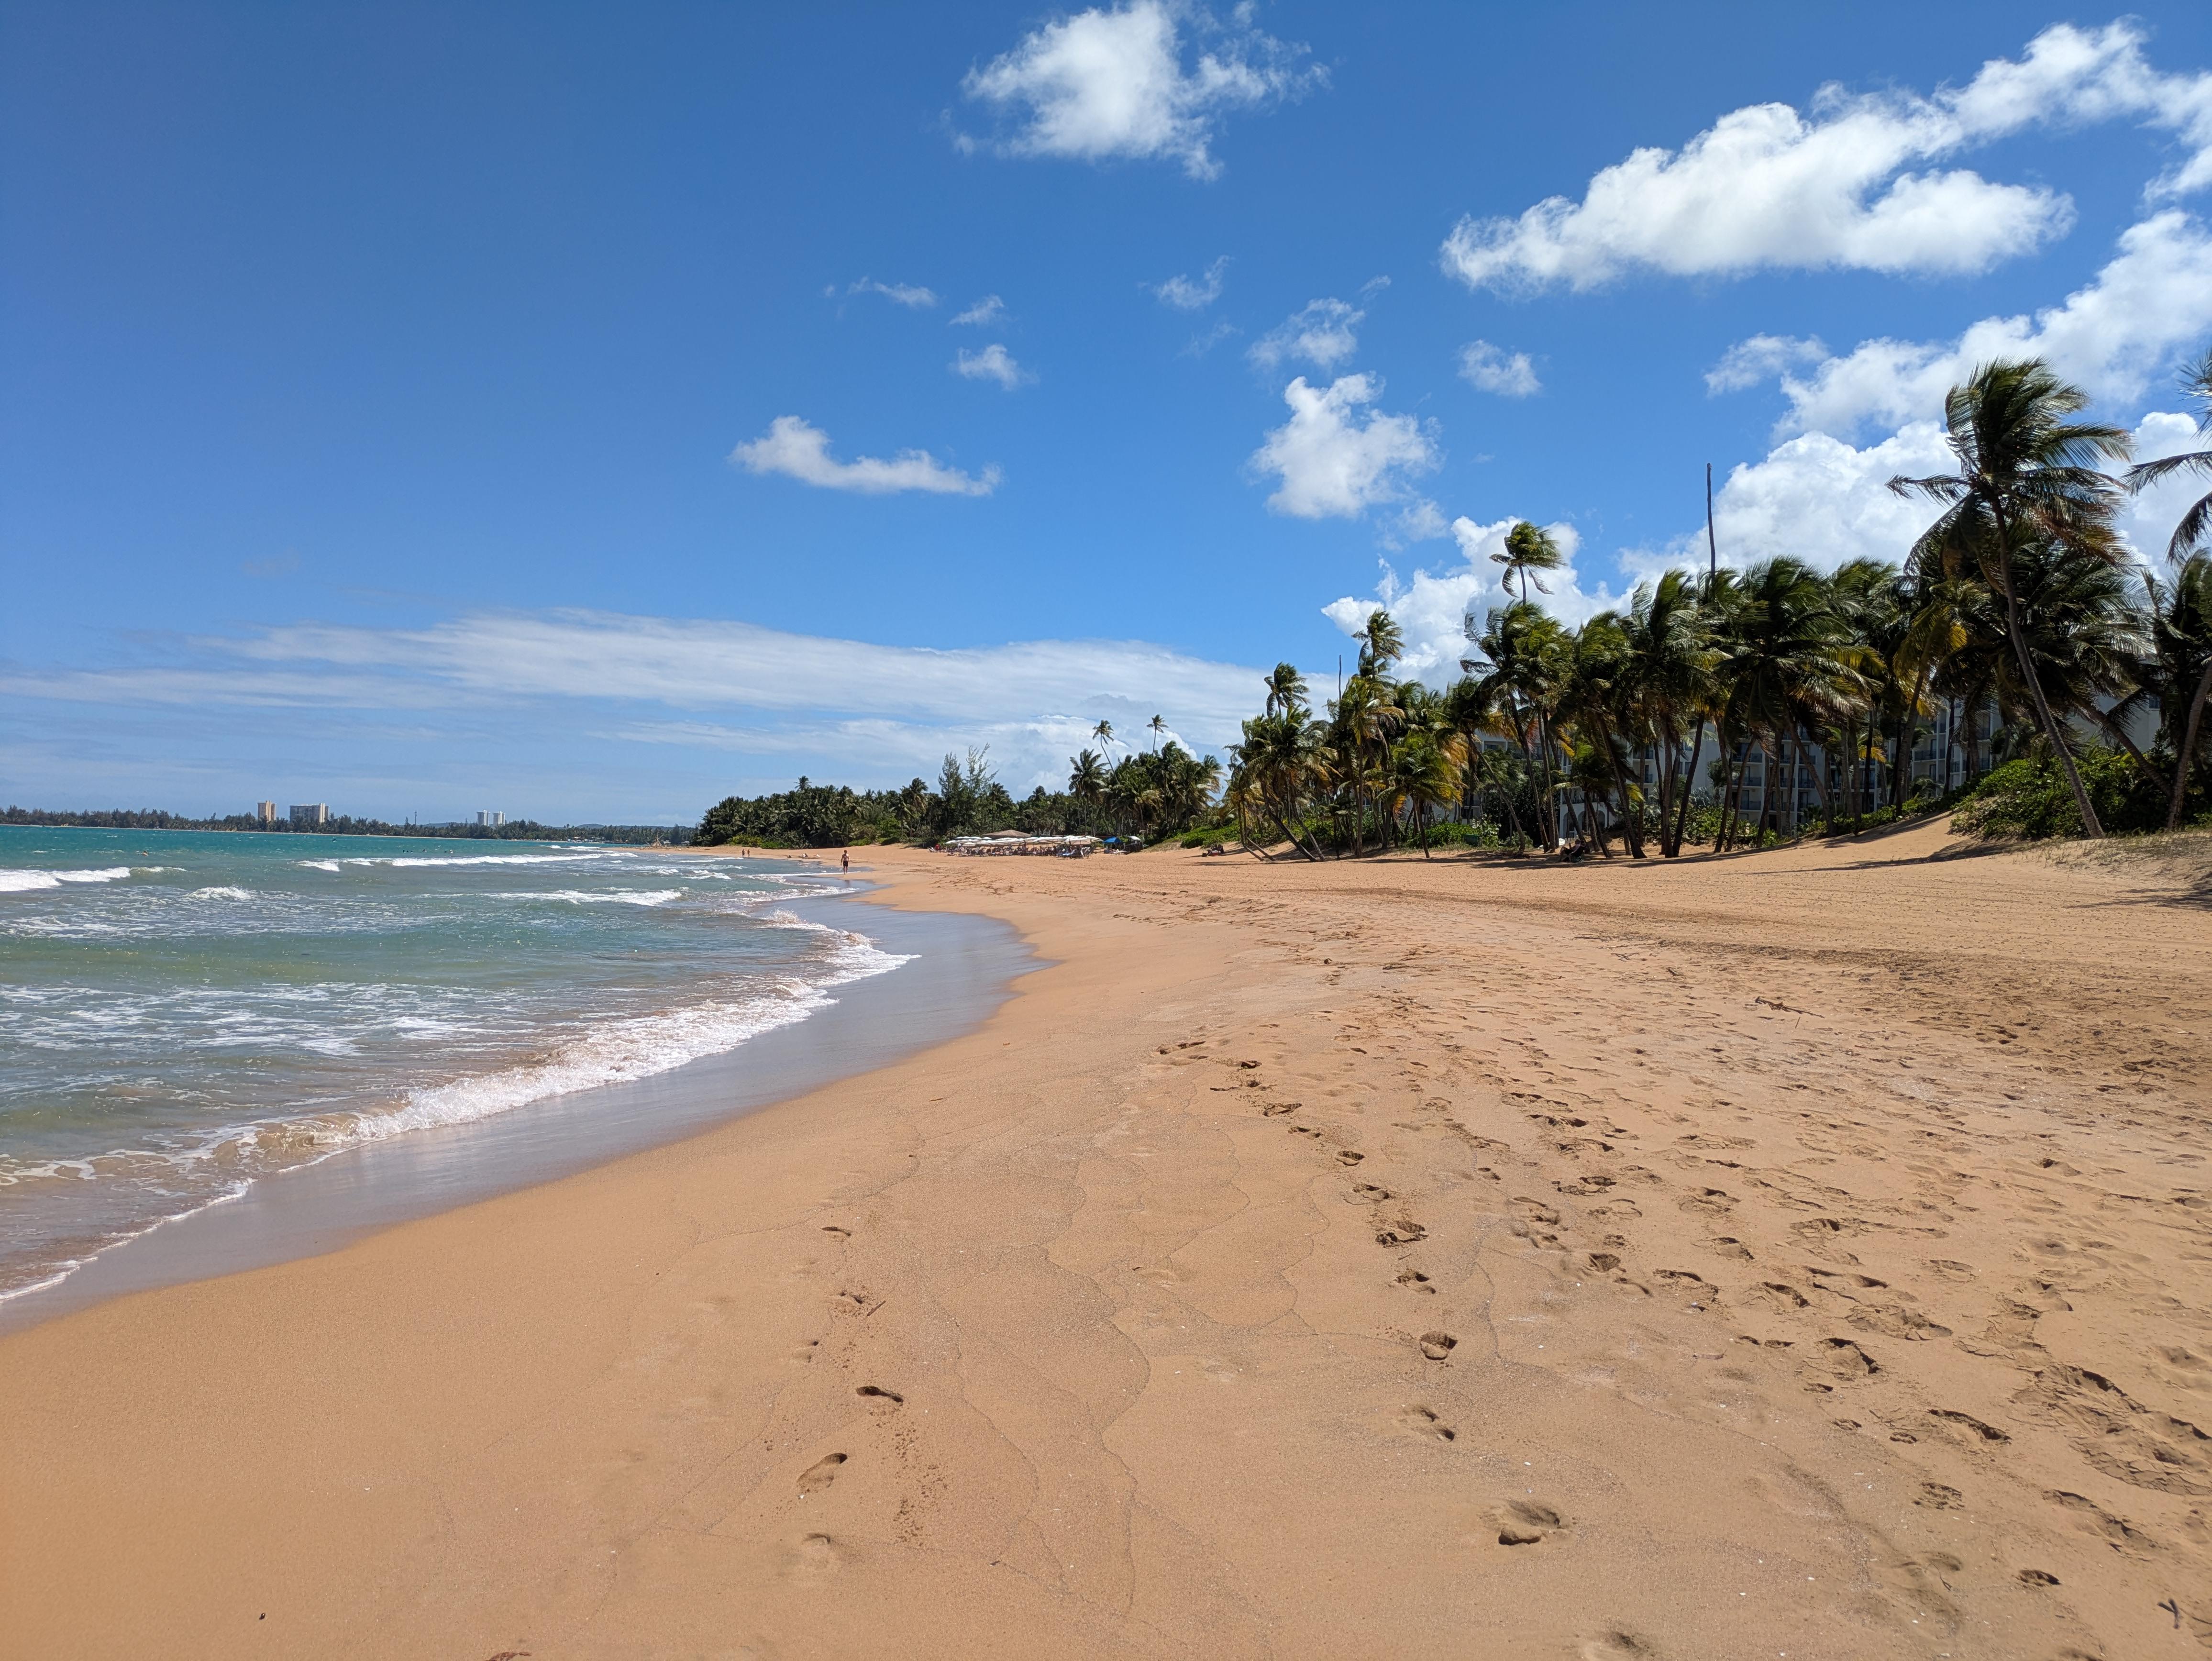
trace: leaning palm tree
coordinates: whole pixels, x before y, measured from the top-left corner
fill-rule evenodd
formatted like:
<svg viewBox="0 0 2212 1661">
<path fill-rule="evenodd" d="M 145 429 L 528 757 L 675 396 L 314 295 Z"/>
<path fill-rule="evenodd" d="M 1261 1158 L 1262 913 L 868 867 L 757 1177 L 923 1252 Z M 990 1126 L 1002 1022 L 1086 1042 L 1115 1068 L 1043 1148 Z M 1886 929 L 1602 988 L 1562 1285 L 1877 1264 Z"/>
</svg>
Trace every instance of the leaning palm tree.
<svg viewBox="0 0 2212 1661">
<path fill-rule="evenodd" d="M 2041 360 L 1996 360 L 1978 367 L 1965 383 L 1952 387 L 1945 399 L 1947 439 L 1959 465 L 1956 473 L 1891 479 L 1890 489 L 1902 496 L 1917 495 L 1946 503 L 1946 510 L 1922 539 L 1964 545 L 1975 550 L 1987 580 L 2004 599 L 2007 633 L 2039 722 L 2067 778 L 2087 835 L 2100 838 L 2104 831 L 2034 668 L 2021 624 L 2013 567 L 2016 525 L 2032 524 L 2049 535 L 2078 533 L 2109 524 L 2118 486 L 2096 463 L 2126 459 L 2130 440 L 2120 428 L 2071 420 L 2089 404 L 2087 393 L 2058 380 Z"/>
<path fill-rule="evenodd" d="M 1160 740 L 1167 729 L 1166 725 L 1162 715 L 1156 714 L 1146 725 L 1153 735 L 1153 745 L 1156 752 Z"/>
</svg>

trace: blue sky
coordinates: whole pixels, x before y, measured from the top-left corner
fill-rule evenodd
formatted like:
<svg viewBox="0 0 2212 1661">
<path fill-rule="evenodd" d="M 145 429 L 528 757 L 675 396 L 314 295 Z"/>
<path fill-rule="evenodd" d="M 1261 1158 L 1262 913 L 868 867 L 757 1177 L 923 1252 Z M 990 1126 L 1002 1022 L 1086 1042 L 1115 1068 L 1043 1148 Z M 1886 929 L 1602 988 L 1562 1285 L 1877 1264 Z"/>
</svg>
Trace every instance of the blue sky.
<svg viewBox="0 0 2212 1661">
<path fill-rule="evenodd" d="M 1365 606 L 1390 601 L 1431 678 L 1449 674 L 1460 611 L 1492 592 L 1486 550 L 1515 517 L 1561 526 L 1576 556 L 1556 605 L 1579 618 L 1672 560 L 1703 559 L 1703 466 L 1715 464 L 1723 557 L 1898 556 L 1916 525 L 1880 482 L 1937 465 L 1941 392 L 1975 356 L 2044 351 L 2157 453 L 2187 436 L 2172 371 L 2212 340 L 2212 13 L 2196 4 L 2083 14 L 1991 6 L 1477 6 L 1183 8 L 1146 0 L 1115 8 L 0 5 L 0 799 L 233 812 L 266 795 L 378 814 L 687 820 L 717 797 L 813 778 L 895 784 L 976 743 L 1018 788 L 1051 777 L 1098 718 L 1131 734 L 1156 711 L 1194 747 L 1222 746 L 1279 657 L 1327 674 Z M 2141 503 L 2139 538 L 2160 543 L 2176 503 Z"/>
</svg>

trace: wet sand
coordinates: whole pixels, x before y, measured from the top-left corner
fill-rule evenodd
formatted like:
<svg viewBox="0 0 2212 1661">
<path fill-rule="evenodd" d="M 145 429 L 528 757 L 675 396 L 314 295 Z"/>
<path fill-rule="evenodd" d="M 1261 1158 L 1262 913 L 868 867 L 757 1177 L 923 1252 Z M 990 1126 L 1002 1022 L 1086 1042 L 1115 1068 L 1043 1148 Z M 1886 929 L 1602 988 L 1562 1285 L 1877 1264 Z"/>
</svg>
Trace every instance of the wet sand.
<svg viewBox="0 0 2212 1661">
<path fill-rule="evenodd" d="M 1844 844 L 1670 866 L 1573 867 L 1397 859 L 1316 867 L 1169 853 L 1073 861 L 871 854 L 890 904 L 1006 918 L 1052 962 L 974 1033 L 670 1147 L 385 1232 L 326 1256 L 118 1299 L 0 1340 L 0 1652 L 28 1656 L 991 1656 L 2187 1657 L 2212 1648 L 2212 892 L 2195 867 L 1961 852 L 1927 828 Z"/>
</svg>

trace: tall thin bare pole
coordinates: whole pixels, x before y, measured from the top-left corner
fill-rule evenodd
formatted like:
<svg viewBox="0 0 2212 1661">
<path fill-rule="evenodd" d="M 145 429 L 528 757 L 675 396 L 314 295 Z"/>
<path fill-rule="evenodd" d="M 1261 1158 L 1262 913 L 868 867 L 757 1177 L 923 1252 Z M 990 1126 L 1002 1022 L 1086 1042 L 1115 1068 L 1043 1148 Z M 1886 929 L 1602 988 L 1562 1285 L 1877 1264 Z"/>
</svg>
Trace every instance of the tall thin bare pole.
<svg viewBox="0 0 2212 1661">
<path fill-rule="evenodd" d="M 1709 577 L 1717 575 L 1717 545 L 1714 532 L 1711 463 L 1705 464 L 1705 490 L 1708 526 L 1709 557 Z"/>
</svg>

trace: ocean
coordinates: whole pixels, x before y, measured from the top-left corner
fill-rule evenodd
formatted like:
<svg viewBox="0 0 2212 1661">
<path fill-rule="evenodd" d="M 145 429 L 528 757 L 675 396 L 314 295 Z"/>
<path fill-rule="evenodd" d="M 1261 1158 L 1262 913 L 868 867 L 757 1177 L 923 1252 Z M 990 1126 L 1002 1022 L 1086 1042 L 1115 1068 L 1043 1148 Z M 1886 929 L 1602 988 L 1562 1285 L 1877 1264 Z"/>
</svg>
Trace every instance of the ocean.
<svg viewBox="0 0 2212 1661">
<path fill-rule="evenodd" d="M 239 1198 L 270 1177 L 354 1149 L 500 1117 L 551 1099 L 663 1074 L 805 1020 L 835 1004 L 838 988 L 894 971 L 913 956 L 790 908 L 847 887 L 817 866 L 580 844 L 331 836 L 0 828 L 0 1301 L 49 1287 L 101 1252 L 171 1221 Z"/>
</svg>

